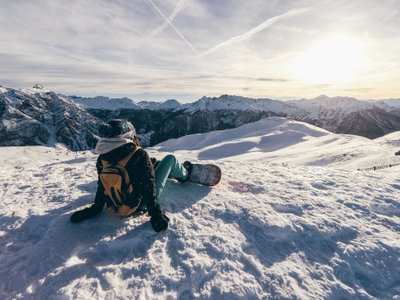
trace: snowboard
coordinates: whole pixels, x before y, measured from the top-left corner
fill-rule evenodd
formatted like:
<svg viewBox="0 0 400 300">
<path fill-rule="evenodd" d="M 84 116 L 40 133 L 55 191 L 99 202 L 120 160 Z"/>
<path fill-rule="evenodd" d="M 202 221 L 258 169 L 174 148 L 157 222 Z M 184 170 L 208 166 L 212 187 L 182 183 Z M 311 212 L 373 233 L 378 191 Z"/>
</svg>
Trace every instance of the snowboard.
<svg viewBox="0 0 400 300">
<path fill-rule="evenodd" d="M 196 183 L 202 185 L 209 186 L 213 186 L 219 183 L 220 182 L 222 173 L 220 168 L 218 166 L 211 164 L 198 164 L 194 163 L 192 164 L 193 168 L 187 180 L 187 182 Z"/>
</svg>

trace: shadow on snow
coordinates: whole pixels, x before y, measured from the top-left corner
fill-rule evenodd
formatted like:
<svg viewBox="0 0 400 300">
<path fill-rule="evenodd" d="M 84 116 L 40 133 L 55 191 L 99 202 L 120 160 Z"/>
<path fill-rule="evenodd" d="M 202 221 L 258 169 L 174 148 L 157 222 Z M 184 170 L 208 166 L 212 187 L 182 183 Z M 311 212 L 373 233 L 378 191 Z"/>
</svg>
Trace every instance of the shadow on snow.
<svg viewBox="0 0 400 300">
<path fill-rule="evenodd" d="M 11 225 L 22 220 L 18 217 L 2 215 L 0 219 L 1 229 L 4 233 L 0 238 L 1 259 L 0 264 L 0 297 L 13 298 L 19 294 L 26 295 L 32 294 L 39 298 L 45 298 L 50 295 L 54 296 L 60 289 L 81 278 L 90 278 L 104 290 L 111 289 L 109 282 L 105 277 L 107 272 L 100 271 L 98 267 L 123 263 L 144 257 L 155 241 L 162 239 L 168 232 L 159 235 L 153 231 L 146 215 L 137 220 L 133 218 L 121 218 L 113 216 L 104 211 L 98 216 L 75 225 L 69 221 L 71 212 L 81 208 L 86 204 L 91 204 L 94 198 L 93 190 L 95 190 L 96 182 L 90 183 L 78 187 L 93 194 L 80 197 L 75 201 L 57 209 L 52 210 L 44 215 L 32 215 L 27 218 L 22 225 L 15 229 L 9 229 Z M 189 207 L 206 196 L 210 192 L 210 188 L 189 184 L 179 184 L 169 180 L 159 202 L 166 213 L 170 212 L 177 213 Z M 128 272 L 129 276 L 135 275 L 139 278 L 145 276 L 149 272 L 142 268 Z M 146 223 L 138 224 L 141 220 Z"/>
</svg>

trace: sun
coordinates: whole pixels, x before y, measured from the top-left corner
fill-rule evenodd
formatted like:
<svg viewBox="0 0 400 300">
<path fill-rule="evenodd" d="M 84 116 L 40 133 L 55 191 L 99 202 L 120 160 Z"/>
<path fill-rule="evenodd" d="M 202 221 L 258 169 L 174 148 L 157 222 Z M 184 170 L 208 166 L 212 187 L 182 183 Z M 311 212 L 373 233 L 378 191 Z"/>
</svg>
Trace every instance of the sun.
<svg viewBox="0 0 400 300">
<path fill-rule="evenodd" d="M 296 67 L 296 77 L 301 81 L 306 83 L 317 84 L 350 83 L 355 80 L 360 72 L 367 64 L 365 53 L 365 47 L 359 39 L 347 36 L 334 36 L 321 41 L 309 50 L 304 53 L 299 60 Z"/>
</svg>

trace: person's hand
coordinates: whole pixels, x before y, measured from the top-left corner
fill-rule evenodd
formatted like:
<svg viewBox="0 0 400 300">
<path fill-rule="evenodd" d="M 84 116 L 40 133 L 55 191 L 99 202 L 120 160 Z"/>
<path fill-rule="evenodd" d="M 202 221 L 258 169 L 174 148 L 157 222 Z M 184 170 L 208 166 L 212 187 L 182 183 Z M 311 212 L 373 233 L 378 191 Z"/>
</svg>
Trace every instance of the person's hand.
<svg viewBox="0 0 400 300">
<path fill-rule="evenodd" d="M 86 219 L 85 212 L 82 210 L 74 212 L 71 216 L 70 219 L 71 222 L 76 223 L 80 222 Z"/>
<path fill-rule="evenodd" d="M 156 232 L 160 232 L 165 231 L 168 227 L 169 218 L 163 213 L 160 210 L 160 212 L 155 214 L 151 216 L 150 221 L 153 228 Z"/>
</svg>

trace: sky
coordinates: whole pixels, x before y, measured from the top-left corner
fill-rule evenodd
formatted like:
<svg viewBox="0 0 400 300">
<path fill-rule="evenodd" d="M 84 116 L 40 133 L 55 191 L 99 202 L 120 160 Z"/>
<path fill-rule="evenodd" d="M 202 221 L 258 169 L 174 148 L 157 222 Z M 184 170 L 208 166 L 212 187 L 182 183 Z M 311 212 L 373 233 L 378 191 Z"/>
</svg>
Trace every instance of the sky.
<svg viewBox="0 0 400 300">
<path fill-rule="evenodd" d="M 183 102 L 192 102 L 203 96 L 236 95 L 258 98 L 288 99 L 311 98 L 324 94 L 331 96 L 351 96 L 360 99 L 400 98 L 400 2 L 396 0 L 337 0 L 333 1 L 297 0 L 124 0 L 109 1 L 97 0 L 54 1 L 46 0 L 17 1 L 0 0 L 0 85 L 15 88 L 28 88 L 39 82 L 48 89 L 65 95 L 124 97 L 140 100 L 160 101 L 173 98 Z"/>
</svg>

